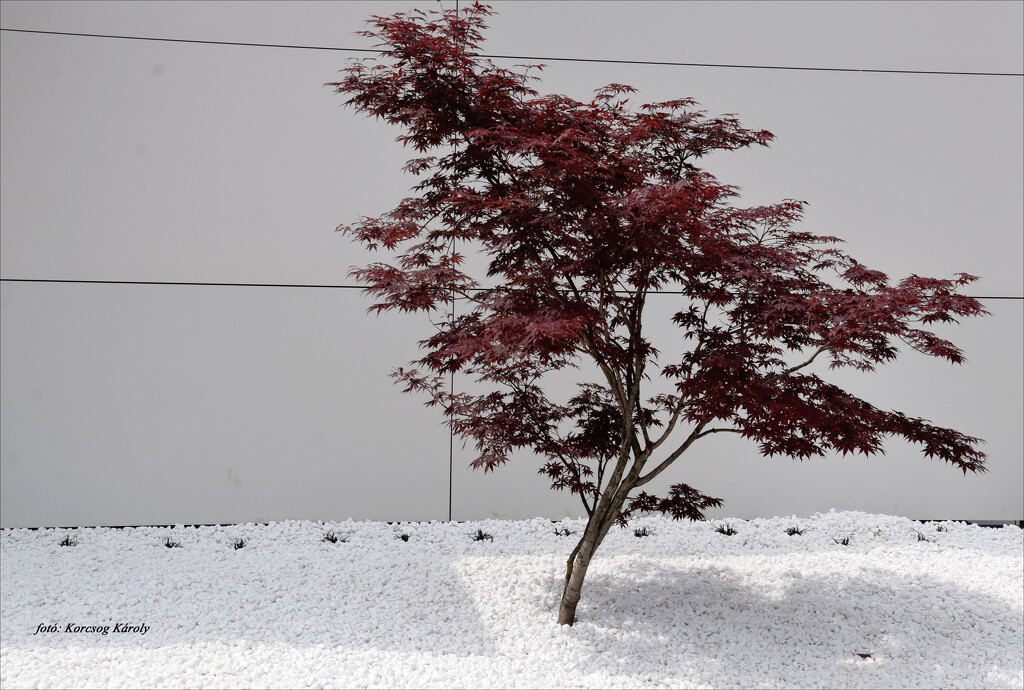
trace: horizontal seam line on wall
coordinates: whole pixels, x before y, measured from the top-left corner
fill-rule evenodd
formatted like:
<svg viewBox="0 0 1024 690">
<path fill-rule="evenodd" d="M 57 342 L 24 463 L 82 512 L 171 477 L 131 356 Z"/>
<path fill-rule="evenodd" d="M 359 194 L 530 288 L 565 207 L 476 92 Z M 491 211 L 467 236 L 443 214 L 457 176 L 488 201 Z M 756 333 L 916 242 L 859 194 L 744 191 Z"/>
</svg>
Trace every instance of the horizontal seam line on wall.
<svg viewBox="0 0 1024 690">
<path fill-rule="evenodd" d="M 33 531 L 84 529 L 91 529 L 98 528 L 116 530 L 146 528 L 170 528 L 228 527 L 242 525 L 251 525 L 268 526 L 270 522 L 239 522 L 235 523 L 201 523 L 179 524 L 144 524 L 122 525 L 74 525 L 19 527 L 4 527 L 3 530 L 21 529 Z M 907 518 L 912 521 L 920 523 L 937 522 L 961 522 L 978 526 L 998 529 L 1005 525 L 1024 527 L 1024 519 L 967 520 L 959 518 Z M 395 521 L 377 520 L 369 520 L 365 522 L 382 522 L 389 525 L 418 524 L 416 520 L 399 520 Z M 475 522 L 483 522 L 483 519 L 477 520 L 451 520 L 456 523 Z M 525 519 L 500 519 L 503 522 L 525 522 Z M 557 523 L 562 520 L 550 518 L 548 522 Z M 322 526 L 326 527 L 329 523 L 342 521 L 325 521 Z M 308 522 L 318 522 L 311 520 L 304 520 Z M 741 520 L 745 518 L 735 518 Z"/>
<path fill-rule="evenodd" d="M 1024 73 L 888 69 L 816 67 L 707 63 L 599 58 L 586 58 L 539 56 L 524 56 L 489 54 L 479 54 L 478 57 L 492 59 L 508 59 L 555 62 L 582 62 L 587 63 L 698 67 L 744 69 L 756 69 L 861 73 L 971 76 L 1024 77 Z M 6 28 L 0 28 L 0 31 L 51 35 L 196 44 L 296 49 L 383 54 L 384 50 L 339 47 L 221 41 L 86 33 Z"/>
<path fill-rule="evenodd" d="M 75 284 L 143 285 L 182 286 L 239 287 L 290 288 L 333 289 L 351 289 L 366 290 L 366 286 L 357 285 L 301 284 L 252 283 L 204 282 L 176 281 L 147 281 L 113 280 L 59 279 L 5 278 L 0 278 L 0 282 Z M 973 299 L 986 300 L 1024 300 L 1024 296 L 981 296 L 967 295 Z M 648 294 L 685 294 L 680 290 L 651 290 Z M 492 288 L 471 288 L 470 291 L 481 291 Z M 626 291 L 615 291 L 622 293 Z"/>
</svg>

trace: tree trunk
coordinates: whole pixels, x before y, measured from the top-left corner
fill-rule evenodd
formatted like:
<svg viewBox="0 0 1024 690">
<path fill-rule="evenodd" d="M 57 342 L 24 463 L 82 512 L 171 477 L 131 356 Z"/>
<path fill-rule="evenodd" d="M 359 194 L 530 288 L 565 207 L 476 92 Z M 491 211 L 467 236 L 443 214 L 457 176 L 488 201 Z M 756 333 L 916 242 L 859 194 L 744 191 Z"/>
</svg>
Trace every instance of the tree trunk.
<svg viewBox="0 0 1024 690">
<path fill-rule="evenodd" d="M 559 610 L 558 624 L 572 626 L 576 618 L 576 610 L 581 594 L 583 583 L 593 555 L 613 525 L 629 493 L 635 485 L 647 456 L 637 459 L 623 480 L 622 476 L 629 454 L 629 446 L 623 446 L 615 471 L 609 479 L 608 484 L 594 508 L 581 539 L 568 559 L 565 584 Z"/>
<path fill-rule="evenodd" d="M 575 621 L 575 615 L 585 577 L 593 556 L 615 520 L 608 519 L 608 514 L 617 515 L 621 503 L 613 503 L 614 507 L 607 509 L 600 515 L 594 512 L 580 541 L 568 559 L 566 573 L 566 579 L 558 615 L 558 624 L 572 626 Z"/>
<path fill-rule="evenodd" d="M 560 605 L 557 624 L 571 626 L 575 623 L 577 605 L 580 599 L 584 579 L 592 557 L 598 545 L 596 534 L 591 536 L 585 533 L 580 543 L 571 555 L 567 564 L 566 580 Z"/>
</svg>

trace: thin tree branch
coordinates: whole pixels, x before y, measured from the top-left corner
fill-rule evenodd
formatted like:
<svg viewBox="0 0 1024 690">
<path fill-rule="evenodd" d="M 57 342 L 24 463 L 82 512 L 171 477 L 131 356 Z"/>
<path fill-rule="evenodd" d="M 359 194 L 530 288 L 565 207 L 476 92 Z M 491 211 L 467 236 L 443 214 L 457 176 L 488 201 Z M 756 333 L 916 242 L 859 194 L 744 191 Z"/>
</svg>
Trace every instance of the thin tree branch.
<svg viewBox="0 0 1024 690">
<path fill-rule="evenodd" d="M 700 437 L 700 433 L 704 426 L 700 423 L 691 433 L 683 443 L 664 460 L 647 474 L 637 479 L 634 488 L 646 484 L 655 478 L 676 460 L 680 456 Z"/>
</svg>

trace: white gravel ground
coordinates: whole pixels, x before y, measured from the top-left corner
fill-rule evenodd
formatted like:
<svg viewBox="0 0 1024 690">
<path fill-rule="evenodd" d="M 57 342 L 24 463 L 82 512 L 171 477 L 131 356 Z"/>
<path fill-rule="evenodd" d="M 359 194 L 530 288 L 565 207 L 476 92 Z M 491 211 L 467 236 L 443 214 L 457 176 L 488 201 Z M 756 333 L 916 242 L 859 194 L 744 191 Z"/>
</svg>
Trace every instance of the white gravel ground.
<svg viewBox="0 0 1024 690">
<path fill-rule="evenodd" d="M 959 523 L 917 523 L 904 518 L 849 512 L 798 518 L 690 523 L 647 517 L 609 535 L 590 570 L 574 628 L 554 624 L 564 564 L 584 523 L 577 520 L 488 521 L 460 523 L 289 522 L 218 527 L 49 530 L 3 530 L 0 544 L 2 591 L 0 686 L 14 687 L 531 687 L 879 687 L 1024 687 L 1024 544 L 1019 527 L 985 528 Z M 321 540 L 331 528 L 346 540 L 333 543 Z M 732 537 L 714 531 L 725 522 L 736 528 Z M 78 540 L 76 547 L 58 545 L 67 534 Z M 643 539 L 633 536 L 639 526 L 653 533 Z M 796 525 L 806 530 L 800 536 L 785 533 Z M 494 539 L 473 541 L 478 529 Z M 572 530 L 572 536 L 555 535 L 555 528 Z M 163 545 L 168 536 L 182 547 Z"/>
</svg>

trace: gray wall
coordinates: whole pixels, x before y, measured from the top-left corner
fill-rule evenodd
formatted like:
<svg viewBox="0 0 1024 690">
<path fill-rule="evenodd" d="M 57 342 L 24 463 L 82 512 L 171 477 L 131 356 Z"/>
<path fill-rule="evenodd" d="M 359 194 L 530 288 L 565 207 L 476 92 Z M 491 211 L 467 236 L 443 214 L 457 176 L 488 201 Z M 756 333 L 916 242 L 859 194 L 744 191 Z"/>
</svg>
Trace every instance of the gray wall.
<svg viewBox="0 0 1024 690">
<path fill-rule="evenodd" d="M 467 469 L 472 450 L 451 443 L 438 412 L 392 386 L 386 373 L 416 356 L 416 341 L 431 331 L 425 318 L 365 315 L 368 298 L 344 286 L 348 269 L 368 259 L 333 227 L 390 208 L 413 183 L 399 172 L 409 153 L 392 140 L 399 133 L 339 107 L 341 99 L 324 86 L 353 54 L 331 51 L 119 40 L 4 32 L 0 41 L 0 522 L 4 526 L 197 523 L 311 519 L 443 520 L 460 519 L 579 515 L 576 497 L 551 493 L 528 455 L 488 476 Z M 877 458 L 765 459 L 741 439 L 706 439 L 666 475 L 727 500 L 717 515 L 748 517 L 847 509 L 932 518 L 1019 520 L 1024 514 L 1022 447 L 1024 380 L 1024 208 L 1024 79 L 1016 77 L 762 70 L 549 61 L 541 88 L 582 98 L 606 82 L 633 83 L 638 103 L 692 95 L 712 113 L 728 112 L 778 135 L 772 148 L 713 157 L 710 168 L 754 204 L 791 197 L 809 200 L 807 230 L 846 238 L 850 254 L 894 277 L 971 272 L 984 278 L 970 289 L 994 315 L 942 330 L 965 349 L 970 363 L 956 368 L 911 352 L 878 374 L 832 373 L 827 376 L 868 399 L 986 439 L 990 473 L 966 477 L 895 440 Z M 1022 5 L 1010 3 L 497 3 L 486 50 L 494 54 L 823 67 L 1021 73 L 1024 62 Z M 4 28 L 316 46 L 368 47 L 354 32 L 368 15 L 405 10 L 416 3 L 2 2 L 0 20 Z M 650 305 L 655 315 L 671 313 L 673 296 L 659 294 Z M 671 347 L 673 332 L 655 317 L 649 327 Z"/>
</svg>

